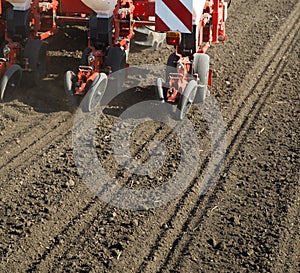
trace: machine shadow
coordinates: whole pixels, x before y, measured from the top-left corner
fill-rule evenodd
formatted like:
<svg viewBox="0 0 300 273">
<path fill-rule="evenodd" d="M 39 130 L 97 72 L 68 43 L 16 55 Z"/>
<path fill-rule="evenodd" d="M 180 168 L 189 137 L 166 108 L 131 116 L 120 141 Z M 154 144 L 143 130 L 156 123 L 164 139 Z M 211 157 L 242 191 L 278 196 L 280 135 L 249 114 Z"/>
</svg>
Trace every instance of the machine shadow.
<svg viewBox="0 0 300 273">
<path fill-rule="evenodd" d="M 127 109 L 136 104 L 150 100 L 156 100 L 155 91 L 155 86 L 149 86 L 145 87 L 135 87 L 129 88 L 120 94 L 116 95 L 111 99 L 111 94 L 108 93 L 114 91 L 107 89 L 104 95 L 102 100 L 101 105 L 104 109 L 103 110 L 103 114 L 118 117 Z"/>
<path fill-rule="evenodd" d="M 77 67 L 79 60 L 72 57 L 58 56 L 52 56 L 48 58 L 49 64 L 47 69 L 47 73 L 43 79 L 38 86 L 33 86 L 30 74 L 23 73 L 22 79 L 18 88 L 9 94 L 6 95 L 4 102 L 11 102 L 16 100 L 31 107 L 34 111 L 43 113 L 47 113 L 65 111 L 70 111 L 69 102 L 66 95 L 64 91 L 64 74 L 67 69 L 66 64 L 70 67 Z"/>
<path fill-rule="evenodd" d="M 23 73 L 22 79 L 18 88 L 9 93 L 5 97 L 4 102 L 12 102 L 16 100 L 27 105 L 32 107 L 35 112 L 47 113 L 65 111 L 71 111 L 69 101 L 64 90 L 64 75 L 67 70 L 74 70 L 78 67 L 82 52 L 86 45 L 87 35 L 86 26 L 71 26 L 67 25 L 60 28 L 58 32 L 53 36 L 47 39 L 47 63 L 45 76 L 38 87 L 33 85 L 30 73 Z"/>
</svg>

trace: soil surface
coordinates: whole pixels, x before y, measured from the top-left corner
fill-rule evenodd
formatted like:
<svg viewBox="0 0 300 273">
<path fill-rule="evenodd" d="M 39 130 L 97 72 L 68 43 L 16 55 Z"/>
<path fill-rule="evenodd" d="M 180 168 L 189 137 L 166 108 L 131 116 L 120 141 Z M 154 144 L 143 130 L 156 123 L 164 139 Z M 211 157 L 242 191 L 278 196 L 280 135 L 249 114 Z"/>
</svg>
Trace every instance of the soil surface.
<svg viewBox="0 0 300 273">
<path fill-rule="evenodd" d="M 149 105 L 158 120 L 152 120 L 143 104 L 135 114 L 138 121 L 149 115 L 149 120 L 134 127 L 134 123 L 124 123 L 119 127 L 114 126 L 126 109 L 155 98 L 154 86 L 150 82 L 157 76 L 163 77 L 165 71 L 157 70 L 148 85 L 146 79 L 147 69 L 137 68 L 127 83 L 139 85 L 122 93 L 106 106 L 96 123 L 92 144 L 85 134 L 78 138 L 82 151 L 74 143 L 74 121 L 78 121 L 78 114 L 72 112 L 64 91 L 63 76 L 68 69 L 75 70 L 86 43 L 86 33 L 84 29 L 64 27 L 49 42 L 47 75 L 40 87 L 32 88 L 22 86 L 0 103 L 0 255 L 0 272 L 181 272 L 300 272 L 299 227 L 300 207 L 299 160 L 299 116 L 300 3 L 295 0 L 233 0 L 228 12 L 227 29 L 228 38 L 226 42 L 212 46 L 208 51 L 211 67 L 214 71 L 210 97 L 203 103 L 192 107 L 187 117 L 195 135 L 184 125 L 172 127 L 173 115 L 168 109 L 165 113 L 151 101 Z M 132 66 L 165 64 L 173 49 L 164 44 L 161 50 L 137 50 L 133 45 L 127 62 Z M 88 177 L 95 177 L 106 183 L 110 179 L 129 191 L 127 195 L 118 192 L 113 196 L 105 194 L 115 190 L 112 184 L 87 183 Z M 137 190 L 145 193 L 160 187 L 161 191 L 154 191 L 138 203 L 132 194 Z M 133 173 L 122 159 L 127 156 L 133 158 L 138 165 Z M 100 163 L 108 178 L 101 180 L 97 173 Z M 151 161 L 152 156 L 161 156 L 164 150 L 164 162 Z M 98 166 L 91 159 L 90 146 L 95 153 Z M 166 186 L 177 174 L 180 179 Z M 189 139 L 197 136 L 197 146 Z M 125 152 L 117 155 L 118 148 Z M 172 196 L 174 188 L 179 191 Z"/>
</svg>

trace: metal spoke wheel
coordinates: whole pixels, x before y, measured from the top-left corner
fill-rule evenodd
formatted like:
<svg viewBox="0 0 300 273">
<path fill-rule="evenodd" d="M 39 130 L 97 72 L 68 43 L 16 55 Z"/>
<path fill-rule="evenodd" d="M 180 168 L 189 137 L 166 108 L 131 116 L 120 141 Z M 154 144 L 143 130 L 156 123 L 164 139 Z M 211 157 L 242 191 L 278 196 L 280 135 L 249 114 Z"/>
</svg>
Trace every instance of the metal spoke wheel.
<svg viewBox="0 0 300 273">
<path fill-rule="evenodd" d="M 191 80 L 188 84 L 184 92 L 179 101 L 177 108 L 178 108 L 176 112 L 177 116 L 178 119 L 180 120 L 184 119 L 184 118 L 188 112 L 191 106 L 194 101 L 196 95 L 197 89 L 197 83 L 195 80 Z"/>
<path fill-rule="evenodd" d="M 6 98 L 6 94 L 9 96 L 17 89 L 20 83 L 22 75 L 22 70 L 20 66 L 15 64 L 14 64 L 5 72 L 1 80 L 0 87 L 0 99 L 3 100 Z"/>
<path fill-rule="evenodd" d="M 108 79 L 106 74 L 102 73 L 100 73 L 95 79 L 92 83 L 85 96 L 81 104 L 83 112 L 89 112 L 93 110 L 100 102 L 102 97 L 103 97 L 107 84 Z"/>
<path fill-rule="evenodd" d="M 194 54 L 194 73 L 197 73 L 199 78 L 197 94 L 196 95 L 195 102 L 198 103 L 202 102 L 205 100 L 208 93 L 208 85 L 209 65 L 210 59 L 208 55 L 206 54 L 201 53 L 198 53 Z"/>
</svg>

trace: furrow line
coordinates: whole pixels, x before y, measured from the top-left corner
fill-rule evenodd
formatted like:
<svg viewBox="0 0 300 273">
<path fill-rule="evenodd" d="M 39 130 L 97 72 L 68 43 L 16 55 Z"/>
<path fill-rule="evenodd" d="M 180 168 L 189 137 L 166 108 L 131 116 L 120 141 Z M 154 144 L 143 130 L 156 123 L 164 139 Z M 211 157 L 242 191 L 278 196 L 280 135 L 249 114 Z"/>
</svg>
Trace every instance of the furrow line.
<svg viewBox="0 0 300 273">
<path fill-rule="evenodd" d="M 242 94 L 239 106 L 234 109 L 232 117 L 228 124 L 227 137 L 232 142 L 228 145 L 227 152 L 227 158 L 236 150 L 242 137 L 241 134 L 245 134 L 246 127 L 255 117 L 255 112 L 260 109 L 261 104 L 268 93 L 264 94 L 266 88 L 272 88 L 272 84 L 277 78 L 275 73 L 279 73 L 285 64 L 285 57 L 288 52 L 293 49 L 297 42 L 296 36 L 299 30 L 299 19 L 300 3 L 295 8 L 295 9 L 289 16 L 288 22 L 280 28 L 276 36 L 272 40 L 254 67 L 245 79 L 241 86 Z M 154 244 L 150 244 L 150 253 L 144 258 L 137 272 L 148 272 L 146 271 L 156 272 L 165 268 L 177 248 L 186 229 L 190 226 L 193 212 L 198 206 L 207 207 L 215 194 L 217 185 L 205 196 L 199 198 L 198 193 L 201 188 L 201 181 L 195 181 L 177 204 L 176 208 L 167 222 L 167 226 L 172 227 L 178 227 L 166 230 L 158 234 Z M 198 174 L 200 178 L 206 166 L 202 166 Z M 185 210 L 177 209 L 178 205 Z M 176 225 L 176 222 L 185 224 Z M 137 249 L 132 249 L 133 253 Z M 151 262 L 155 258 L 155 262 Z M 184 228 L 180 229 L 181 225 Z M 205 208 L 203 214 L 205 215 Z"/>
<path fill-rule="evenodd" d="M 2 159 L 3 162 L 0 166 L 0 173 L 11 168 L 15 169 L 23 165 L 29 164 L 29 159 L 34 160 L 35 151 L 43 150 L 41 148 L 45 147 L 45 143 L 48 144 L 57 136 L 60 136 L 60 132 L 65 132 L 69 130 L 70 125 L 67 118 L 70 118 L 70 114 L 66 113 L 65 114 L 54 119 L 55 120 L 51 119 L 50 123 L 51 129 L 47 131 L 44 130 L 49 127 L 49 123 L 47 124 L 36 127 L 26 133 L 20 142 L 19 146 L 12 143 L 9 146 L 9 153 L 5 155 Z"/>
<path fill-rule="evenodd" d="M 164 272 L 164 270 L 172 264 L 172 267 L 176 268 L 181 263 L 180 259 L 190 243 L 190 238 L 186 235 L 189 230 L 194 230 L 198 229 L 210 209 L 212 209 L 211 204 L 213 204 L 217 194 L 221 187 L 222 186 L 217 184 L 213 192 L 206 197 L 200 198 L 196 201 L 195 206 L 191 209 L 189 217 L 184 224 L 177 239 L 173 243 L 171 249 L 165 259 L 163 265 L 159 268 L 158 272 Z M 226 164 L 223 171 L 225 174 L 228 172 L 236 157 L 240 148 L 244 143 L 251 125 L 257 118 L 258 115 L 264 107 L 265 103 L 269 98 L 276 81 L 280 75 L 286 64 L 286 62 L 280 62 L 274 76 L 266 83 L 265 88 L 266 92 L 256 99 L 248 115 L 244 116 L 244 121 L 236 135 L 232 139 L 227 151 L 226 160 Z M 289 51 L 285 52 L 287 54 L 293 50 L 298 41 L 295 41 Z M 204 207 L 200 215 L 196 213 L 199 211 L 199 207 Z"/>
</svg>

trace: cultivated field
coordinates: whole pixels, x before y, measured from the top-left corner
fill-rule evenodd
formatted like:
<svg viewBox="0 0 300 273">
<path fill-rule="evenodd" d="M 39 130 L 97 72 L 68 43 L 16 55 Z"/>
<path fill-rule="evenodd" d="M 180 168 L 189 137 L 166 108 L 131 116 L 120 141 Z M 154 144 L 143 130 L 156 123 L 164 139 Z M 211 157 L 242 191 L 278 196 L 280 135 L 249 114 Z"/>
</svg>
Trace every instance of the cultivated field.
<svg viewBox="0 0 300 273">
<path fill-rule="evenodd" d="M 236 0 L 231 4 L 227 26 L 228 41 L 215 45 L 208 50 L 214 72 L 210 98 L 204 105 L 192 107 L 188 117 L 198 137 L 200 150 L 197 164 L 193 164 L 195 172 L 187 185 L 175 198 L 164 204 L 158 196 L 134 210 L 122 207 L 122 199 L 119 208 L 102 200 L 101 195 L 95 195 L 80 176 L 73 153 L 72 134 L 75 114 L 71 112 L 63 87 L 63 75 L 66 70 L 75 69 L 86 43 L 86 35 L 82 29 L 64 28 L 49 41 L 49 60 L 48 73 L 40 88 L 31 89 L 23 87 L 0 104 L 0 255 L 0 272 L 152 272 L 192 273 L 202 272 L 300 272 L 299 228 L 300 196 L 299 171 L 300 65 L 300 2 L 295 0 Z M 110 144 L 114 123 L 125 109 L 139 102 L 155 99 L 154 86 L 135 88 L 121 94 L 104 109 L 104 117 L 99 119 L 94 140 L 94 147 L 100 161 L 110 177 L 129 189 L 147 189 L 164 185 L 178 170 L 182 151 L 178 135 L 162 122 L 149 121 L 135 128 L 130 136 L 130 154 L 142 164 L 150 159 L 149 148 L 154 141 L 163 143 L 166 150 L 166 160 L 156 172 L 145 175 L 133 174 L 119 166 Z M 164 64 L 172 50 L 166 45 L 159 51 L 136 51 L 133 46 L 128 61 L 131 65 L 152 64 Z M 226 134 L 214 143 L 210 122 L 200 109 L 208 109 L 213 97 L 222 116 Z M 224 148 L 222 156 L 215 158 L 215 152 L 222 143 Z M 209 163 L 215 160 L 212 170 Z M 166 119 L 172 119 L 166 111 Z"/>
</svg>

